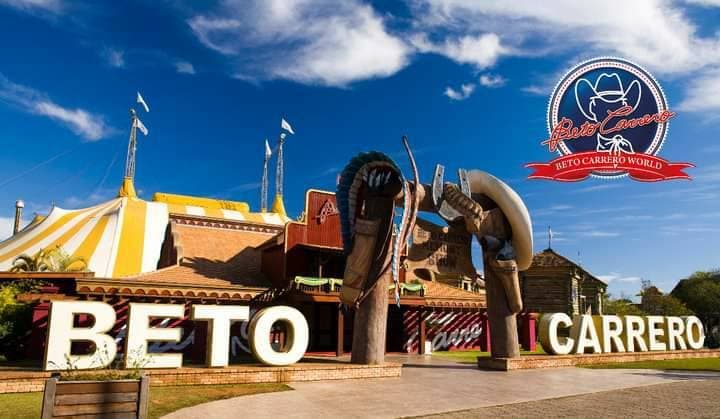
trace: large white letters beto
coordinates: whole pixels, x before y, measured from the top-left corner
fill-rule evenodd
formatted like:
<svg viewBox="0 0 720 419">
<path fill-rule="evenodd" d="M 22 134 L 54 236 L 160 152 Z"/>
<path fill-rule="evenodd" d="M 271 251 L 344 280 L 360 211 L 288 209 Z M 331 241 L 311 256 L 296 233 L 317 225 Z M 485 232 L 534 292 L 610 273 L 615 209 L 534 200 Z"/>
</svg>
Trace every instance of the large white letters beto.
<svg viewBox="0 0 720 419">
<path fill-rule="evenodd" d="M 45 370 L 90 369 L 106 367 L 117 357 L 117 346 L 113 337 L 109 333 L 117 321 L 115 311 L 111 305 L 101 302 L 75 301 L 56 301 L 51 304 L 44 366 Z M 148 342 L 179 342 L 182 335 L 182 327 L 150 327 L 151 319 L 183 319 L 186 307 L 181 304 L 156 304 L 130 303 L 124 353 L 125 368 L 178 368 L 182 366 L 182 354 L 152 353 L 148 351 Z M 258 311 L 251 320 L 249 338 L 254 357 L 264 363 L 274 365 L 287 365 L 297 362 L 303 357 L 309 343 L 309 328 L 306 320 L 300 311 L 291 307 L 275 306 Z M 227 366 L 230 338 L 230 327 L 233 321 L 249 320 L 249 308 L 244 306 L 193 305 L 191 312 L 191 319 L 208 322 L 207 365 L 214 367 Z M 277 322 L 283 322 L 287 325 L 286 350 L 276 351 L 269 342 L 270 329 Z M 95 354 L 71 355 L 72 343 L 80 341 L 93 342 Z M 76 315 L 88 315 L 94 319 L 91 327 L 74 327 Z"/>
<path fill-rule="evenodd" d="M 171 327 L 150 327 L 150 318 L 182 318 L 184 314 L 184 305 L 130 303 L 125 350 L 125 368 L 179 368 L 182 364 L 182 354 L 172 353 L 168 354 L 148 353 L 148 341 L 176 343 L 180 341 L 183 329 Z"/>
<path fill-rule="evenodd" d="M 566 313 L 555 313 L 542 316 L 540 323 L 540 342 L 544 350 L 549 354 L 629 352 L 663 351 L 668 350 L 702 349 L 705 338 L 703 325 L 697 317 L 629 316 L 600 316 L 580 315 L 571 320 Z M 570 328 L 569 338 L 558 338 L 558 328 Z"/>
<path fill-rule="evenodd" d="M 117 350 L 114 339 L 105 333 L 111 330 L 115 323 L 116 316 L 113 307 L 101 302 L 56 301 L 52 303 L 48 323 L 48 335 L 46 344 L 45 363 L 45 370 L 91 369 L 104 367 L 110 364 L 116 356 Z M 97 357 L 93 355 L 71 355 L 71 346 L 73 341 L 85 341 L 92 342 L 96 348 L 107 351 L 107 357 Z M 74 320 L 76 315 L 91 315 L 94 319 L 94 324 L 90 327 L 74 327 Z"/>
<path fill-rule="evenodd" d="M 245 306 L 210 306 L 196 305 L 192 307 L 192 318 L 195 320 L 208 320 L 208 325 L 207 359 L 207 365 L 211 367 L 220 367 L 227 366 L 229 362 L 230 328 L 233 321 L 249 320 L 249 307 Z"/>
</svg>

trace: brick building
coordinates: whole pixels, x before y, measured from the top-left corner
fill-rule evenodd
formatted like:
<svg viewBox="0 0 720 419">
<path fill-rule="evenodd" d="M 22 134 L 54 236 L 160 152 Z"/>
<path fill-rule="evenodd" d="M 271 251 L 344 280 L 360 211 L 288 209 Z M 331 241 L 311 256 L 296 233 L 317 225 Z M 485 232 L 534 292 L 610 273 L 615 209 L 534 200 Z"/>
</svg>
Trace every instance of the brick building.
<svg viewBox="0 0 720 419">
<path fill-rule="evenodd" d="M 206 323 L 188 321 L 190 304 L 247 304 L 253 310 L 276 304 L 290 305 L 300 309 L 309 321 L 311 337 L 309 351 L 340 354 L 351 350 L 352 311 L 341 311 L 339 298 L 345 261 L 341 243 L 339 222 L 334 193 L 312 190 L 306 193 L 304 217 L 298 221 L 291 221 L 282 213 L 251 213 L 247 204 L 157 193 L 151 203 L 132 196 L 124 196 L 90 209 L 69 211 L 54 209 L 55 214 L 19 233 L 0 245 L 4 260 L 11 260 L 15 252 L 31 253 L 42 246 L 61 245 L 71 254 L 85 257 L 91 267 L 101 267 L 99 271 L 61 274 L 22 274 L 0 273 L 0 281 L 29 277 L 46 281 L 41 292 L 23 297 L 36 302 L 33 328 L 28 355 L 38 360 L 42 355 L 49 303 L 57 298 L 103 301 L 115 306 L 118 319 L 113 333 L 120 342 L 123 338 L 128 302 L 186 303 L 186 318 L 168 322 L 167 326 L 183 326 L 184 333 L 179 343 L 155 345 L 155 351 L 182 351 L 190 361 L 202 361 L 205 355 Z M 389 305 L 387 350 L 393 352 L 425 351 L 427 341 L 436 349 L 487 348 L 484 293 L 470 292 L 439 282 L 407 278 L 404 270 L 401 274 L 400 305 Z M 232 330 L 231 356 L 242 357 L 248 352 L 247 323 L 236 323 Z"/>
</svg>

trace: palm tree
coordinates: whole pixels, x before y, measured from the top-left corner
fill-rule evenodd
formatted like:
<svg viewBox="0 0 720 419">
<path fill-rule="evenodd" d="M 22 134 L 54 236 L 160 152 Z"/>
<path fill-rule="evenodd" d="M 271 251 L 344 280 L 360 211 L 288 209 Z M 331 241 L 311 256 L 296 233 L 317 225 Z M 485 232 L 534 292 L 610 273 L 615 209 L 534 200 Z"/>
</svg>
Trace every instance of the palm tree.
<svg viewBox="0 0 720 419">
<path fill-rule="evenodd" d="M 85 271 L 87 268 L 87 264 L 83 257 L 71 257 L 59 245 L 49 250 L 45 249 L 41 249 L 32 256 L 25 254 L 20 255 L 13 261 L 13 265 L 10 271 L 13 272 L 74 272 Z"/>
<path fill-rule="evenodd" d="M 49 271 L 49 268 L 47 264 L 47 252 L 43 249 L 41 249 L 33 255 L 22 254 L 16 257 L 10 270 L 12 272 L 42 272 Z"/>
</svg>

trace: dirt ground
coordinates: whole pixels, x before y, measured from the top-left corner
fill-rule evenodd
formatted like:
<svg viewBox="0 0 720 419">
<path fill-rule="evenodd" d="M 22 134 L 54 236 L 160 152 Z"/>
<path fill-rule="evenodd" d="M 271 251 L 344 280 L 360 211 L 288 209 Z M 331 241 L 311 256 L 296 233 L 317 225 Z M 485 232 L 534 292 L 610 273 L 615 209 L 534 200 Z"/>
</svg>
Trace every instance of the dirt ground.
<svg viewBox="0 0 720 419">
<path fill-rule="evenodd" d="M 575 396 L 512 404 L 432 415 L 422 417 L 429 418 L 458 419 L 463 418 L 579 418 L 720 418 L 720 380 L 693 380 L 681 382 L 654 385 Z"/>
</svg>

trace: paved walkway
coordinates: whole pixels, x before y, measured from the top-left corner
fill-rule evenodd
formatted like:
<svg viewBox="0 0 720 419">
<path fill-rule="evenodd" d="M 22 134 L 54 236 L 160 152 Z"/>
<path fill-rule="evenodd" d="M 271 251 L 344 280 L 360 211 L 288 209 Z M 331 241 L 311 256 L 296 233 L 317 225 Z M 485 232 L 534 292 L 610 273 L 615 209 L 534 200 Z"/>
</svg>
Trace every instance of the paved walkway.
<svg viewBox="0 0 720 419">
<path fill-rule="evenodd" d="M 550 399 L 454 412 L 421 417 L 426 419 L 506 418 L 522 419 L 553 418 L 600 418 L 607 419 L 644 418 L 720 418 L 720 384 L 715 380 L 691 380 L 647 386 L 554 399 Z"/>
<path fill-rule="evenodd" d="M 165 417 L 169 419 L 200 418 L 232 418 L 240 416 L 298 418 L 346 417 L 359 418 L 391 418 L 432 414 L 591 393 L 688 380 L 720 380 L 720 374 L 704 373 L 665 372 L 649 370 L 604 370 L 569 368 L 504 372 L 480 371 L 473 365 L 459 364 L 430 357 L 409 356 L 405 357 L 389 357 L 393 361 L 405 362 L 401 378 L 293 383 L 294 391 L 262 394 L 218 401 L 182 409 Z"/>
</svg>

